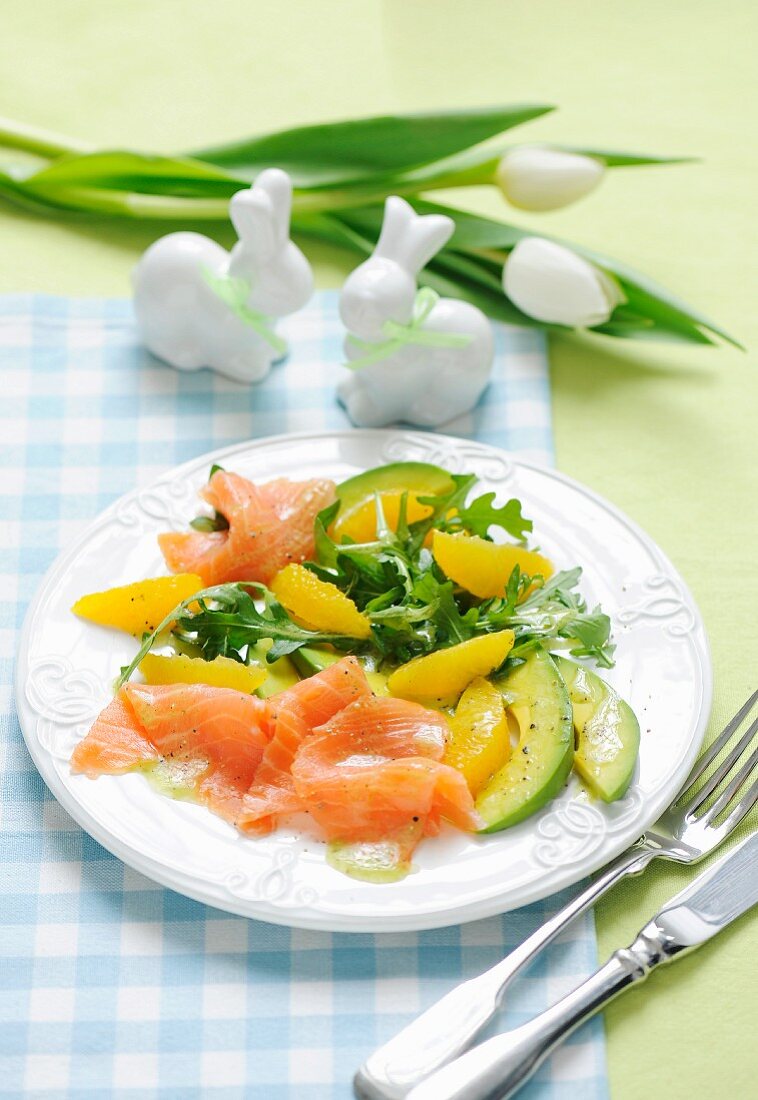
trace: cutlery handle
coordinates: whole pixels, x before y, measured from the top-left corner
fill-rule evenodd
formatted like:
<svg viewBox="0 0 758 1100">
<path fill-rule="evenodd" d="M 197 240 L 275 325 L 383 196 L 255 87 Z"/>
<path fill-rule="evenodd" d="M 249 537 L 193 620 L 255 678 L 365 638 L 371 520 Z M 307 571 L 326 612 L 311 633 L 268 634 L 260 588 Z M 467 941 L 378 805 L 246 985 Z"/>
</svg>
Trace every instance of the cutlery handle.
<svg viewBox="0 0 758 1100">
<path fill-rule="evenodd" d="M 586 981 L 552 1007 L 524 1025 L 488 1040 L 439 1070 L 411 1091 L 407 1100 L 507 1100 L 522 1086 L 549 1054 L 581 1024 L 631 985 L 645 979 L 654 967 L 690 950 L 696 945 L 686 946 L 654 920 L 643 929 L 630 947 L 616 951 L 607 963 Z"/>
<path fill-rule="evenodd" d="M 362 1100 L 402 1100 L 416 1084 L 453 1059 L 469 1046 L 477 1034 L 498 1011 L 507 986 L 520 971 L 576 917 L 625 876 L 642 871 L 657 853 L 643 848 L 632 848 L 613 861 L 598 878 L 560 910 L 504 959 L 489 970 L 453 989 L 369 1057 L 354 1078 L 355 1095 Z"/>
<path fill-rule="evenodd" d="M 635 981 L 644 977 L 646 972 L 638 963 L 627 960 L 628 952 L 617 952 L 606 964 L 584 983 L 552 1007 L 524 1025 L 486 1041 L 440 1069 L 412 1090 L 407 1100 L 505 1100 L 521 1087 L 553 1049 L 586 1019 Z"/>
</svg>

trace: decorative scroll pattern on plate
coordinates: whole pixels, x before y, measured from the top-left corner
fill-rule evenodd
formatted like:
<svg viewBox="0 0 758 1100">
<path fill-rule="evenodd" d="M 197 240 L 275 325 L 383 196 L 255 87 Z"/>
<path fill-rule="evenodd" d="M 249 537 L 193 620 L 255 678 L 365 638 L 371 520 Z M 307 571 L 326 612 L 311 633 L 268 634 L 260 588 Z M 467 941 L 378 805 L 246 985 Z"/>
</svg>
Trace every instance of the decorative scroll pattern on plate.
<svg viewBox="0 0 758 1100">
<path fill-rule="evenodd" d="M 229 871 L 219 881 L 232 897 L 257 901 L 283 908 L 307 908 L 315 904 L 319 899 L 319 894 L 313 887 L 306 885 L 296 885 L 294 879 L 297 862 L 297 855 L 291 848 L 277 850 L 273 858 L 271 866 L 258 875 L 254 875 L 238 870 Z"/>
<path fill-rule="evenodd" d="M 641 621 L 661 621 L 667 634 L 673 638 L 683 637 L 691 633 L 697 624 L 696 614 L 690 602 L 685 599 L 675 581 L 670 577 L 663 574 L 654 574 L 643 581 L 642 588 L 647 594 L 637 603 L 623 609 L 617 615 L 618 622 L 627 627 Z"/>
<path fill-rule="evenodd" d="M 67 760 L 76 745 L 108 700 L 106 686 L 92 672 L 74 668 L 67 656 L 51 655 L 31 661 L 24 694 L 29 705 L 38 717 L 36 731 L 39 744 L 54 757 Z"/>
<path fill-rule="evenodd" d="M 419 461 L 439 465 L 454 473 L 472 472 L 481 478 L 491 481 L 504 482 L 514 475 L 514 465 L 508 458 L 474 442 L 462 441 L 453 448 L 448 440 L 441 439 L 432 434 L 427 435 L 404 433 L 390 439 L 382 448 L 381 459 L 386 462 Z"/>
<path fill-rule="evenodd" d="M 116 508 L 114 515 L 116 522 L 128 527 L 143 527 L 147 521 L 152 526 L 164 528 L 178 529 L 186 526 L 191 505 L 196 498 L 196 490 L 191 478 L 185 477 L 157 484 L 125 498 Z"/>
<path fill-rule="evenodd" d="M 535 843 L 532 854 L 535 862 L 548 869 L 581 862 L 602 847 L 608 837 L 623 830 L 639 815 L 642 805 L 642 797 L 638 788 L 633 787 L 623 799 L 610 805 L 603 805 L 602 813 L 595 805 L 575 797 L 555 805 L 553 809 L 541 819 L 535 831 Z"/>
</svg>

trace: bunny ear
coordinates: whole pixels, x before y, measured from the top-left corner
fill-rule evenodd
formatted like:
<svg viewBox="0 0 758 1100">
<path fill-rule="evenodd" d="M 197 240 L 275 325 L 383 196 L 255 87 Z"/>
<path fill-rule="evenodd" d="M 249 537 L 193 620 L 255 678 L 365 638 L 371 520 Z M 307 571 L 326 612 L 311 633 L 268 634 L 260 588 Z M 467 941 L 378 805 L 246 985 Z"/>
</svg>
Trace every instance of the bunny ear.
<svg viewBox="0 0 758 1100">
<path fill-rule="evenodd" d="M 285 243 L 289 238 L 291 209 L 292 203 L 292 183 L 288 174 L 279 168 L 271 168 L 263 171 L 256 179 L 254 186 L 254 191 L 261 191 L 269 197 L 272 206 L 276 232 L 281 243 Z"/>
<path fill-rule="evenodd" d="M 406 201 L 398 196 L 390 196 L 386 201 L 382 228 L 374 255 L 394 260 L 415 277 L 449 239 L 455 228 L 453 220 L 445 215 L 418 215 Z"/>
<path fill-rule="evenodd" d="M 230 204 L 230 218 L 239 237 L 246 245 L 254 249 L 256 254 L 264 258 L 272 256 L 277 248 L 277 237 L 273 205 L 271 199 L 264 189 L 249 188 L 233 194 Z"/>
</svg>

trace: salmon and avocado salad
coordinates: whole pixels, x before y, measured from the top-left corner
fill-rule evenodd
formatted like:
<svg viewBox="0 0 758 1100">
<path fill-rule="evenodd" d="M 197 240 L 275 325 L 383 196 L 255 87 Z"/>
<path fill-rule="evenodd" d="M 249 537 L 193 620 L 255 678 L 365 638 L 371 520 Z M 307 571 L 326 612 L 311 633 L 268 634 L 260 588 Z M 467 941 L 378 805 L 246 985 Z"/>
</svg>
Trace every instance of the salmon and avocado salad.
<svg viewBox="0 0 758 1100">
<path fill-rule="evenodd" d="M 83 596 L 72 610 L 84 620 L 134 635 L 140 648 L 116 681 L 114 697 L 72 754 L 71 769 L 91 778 L 140 770 L 166 795 L 198 801 L 252 839 L 307 816 L 327 846 L 327 862 L 338 871 L 376 883 L 395 881 L 410 872 L 416 846 L 446 825 L 477 835 L 508 829 L 538 811 L 561 792 L 573 770 L 590 796 L 610 803 L 627 793 L 639 749 L 639 725 L 631 709 L 591 666 L 612 667 L 610 621 L 600 608 L 589 609 L 579 590 L 581 567 L 560 570 L 528 541 L 533 529 L 516 498 L 498 504 L 494 492 L 477 492 L 477 478 L 420 462 L 399 462 L 366 471 L 338 485 L 321 477 L 298 482 L 282 478 L 259 484 L 214 465 L 201 495 L 206 507 L 185 532 L 165 533 L 158 540 L 170 574 Z"/>
</svg>

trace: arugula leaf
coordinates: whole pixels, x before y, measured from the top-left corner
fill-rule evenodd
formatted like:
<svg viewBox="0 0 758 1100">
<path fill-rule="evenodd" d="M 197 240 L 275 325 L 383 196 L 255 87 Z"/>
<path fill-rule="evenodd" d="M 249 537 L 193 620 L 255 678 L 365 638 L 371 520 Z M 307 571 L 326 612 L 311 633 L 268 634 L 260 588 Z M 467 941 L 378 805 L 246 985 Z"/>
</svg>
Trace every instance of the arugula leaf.
<svg viewBox="0 0 758 1100">
<path fill-rule="evenodd" d="M 467 502 L 470 491 L 477 482 L 476 475 L 451 475 L 455 486 L 449 493 L 433 497 L 420 497 L 420 502 L 432 507 L 432 514 L 424 520 L 411 525 L 414 548 L 421 546 L 432 528 L 451 532 L 464 531 L 487 539 L 490 527 L 499 527 L 518 540 L 523 542 L 525 534 L 533 529 L 533 522 L 523 516 L 521 502 L 513 497 L 500 507 L 494 504 L 496 494 L 489 491 Z"/>
<path fill-rule="evenodd" d="M 450 476 L 454 484 L 453 489 L 445 494 L 418 498 L 420 503 L 431 507 L 432 511 L 430 515 L 424 519 L 415 522 L 409 526 L 410 536 L 408 544 L 408 551 L 411 556 L 418 554 L 427 536 L 432 529 L 440 527 L 448 513 L 464 506 L 469 492 L 478 479 L 475 475 L 453 475 Z"/>
<path fill-rule="evenodd" d="M 338 547 L 328 534 L 328 529 L 336 518 L 342 503 L 336 499 L 332 504 L 318 513 L 314 522 L 314 534 L 317 563 L 324 567 L 334 569 L 336 568 Z"/>
<path fill-rule="evenodd" d="M 408 499 L 408 492 L 404 491 L 401 495 L 399 505 L 397 522 L 395 531 L 398 542 L 401 545 L 406 544 L 410 536 L 410 531 L 407 517 Z"/>
<path fill-rule="evenodd" d="M 226 518 L 216 510 L 213 516 L 199 515 L 190 521 L 190 526 L 195 530 L 201 532 L 213 532 L 227 530 L 229 529 L 229 524 Z"/>
<path fill-rule="evenodd" d="M 178 618 L 175 630 L 179 637 L 194 641 L 209 660 L 221 653 L 242 659 L 242 649 L 264 639 L 270 639 L 273 643 L 266 656 L 267 662 L 271 663 L 302 646 L 327 643 L 343 648 L 354 648 L 359 644 L 358 640 L 347 635 L 307 629 L 294 622 L 276 598 L 265 586 L 257 584 L 224 585 L 227 590 L 221 607 L 209 608 L 206 601 L 200 601 L 200 610 L 187 612 Z M 263 608 L 258 608 L 248 589 L 255 591 L 263 601 Z"/>
<path fill-rule="evenodd" d="M 444 644 L 457 644 L 471 638 L 474 633 L 474 625 L 478 618 L 477 608 L 471 608 L 462 617 L 454 597 L 454 585 L 450 580 L 440 581 L 431 569 L 422 575 L 413 586 L 412 595 L 416 599 L 425 601 L 430 611 L 429 618 L 434 625 L 437 638 Z"/>
<path fill-rule="evenodd" d="M 615 646 L 609 643 L 611 628 L 610 618 L 597 606 L 592 613 L 579 615 L 572 622 L 570 627 L 571 639 L 579 643 L 569 651 L 572 656 L 593 658 L 602 667 L 608 668 L 613 666 L 612 656 Z"/>
<path fill-rule="evenodd" d="M 417 574 L 409 591 L 395 590 L 401 598 L 397 603 L 378 598 L 363 609 L 371 620 L 373 637 L 383 655 L 402 661 L 465 641 L 474 636 L 479 613 L 476 608 L 470 608 L 462 615 L 455 598 L 455 590 L 452 582 L 440 577 L 438 570 L 431 565 L 431 556 L 425 551 L 429 564 L 425 570 Z"/>
<path fill-rule="evenodd" d="M 505 629 L 509 626 L 518 604 L 523 604 L 529 591 L 534 586 L 541 587 L 544 578 L 538 576 L 532 577 L 521 572 L 520 568 L 517 563 L 513 568 L 506 584 L 504 596 L 491 598 L 483 602 L 479 608 L 481 621 L 497 628 Z"/>
<path fill-rule="evenodd" d="M 195 530 L 201 532 L 213 532 L 227 530 L 229 529 L 229 523 L 225 516 L 218 511 L 214 511 L 214 516 L 200 514 L 190 521 L 190 526 Z M 222 466 L 217 464 L 212 464 L 209 472 L 208 481 L 210 482 L 216 472 L 225 470 Z"/>
<path fill-rule="evenodd" d="M 239 582 L 210 587 L 194 594 L 175 608 L 152 633 L 146 636 L 133 662 L 122 670 L 117 688 L 128 680 L 143 658 L 171 626 L 173 638 L 181 643 L 194 645 L 204 659 L 211 660 L 220 655 L 244 662 L 244 651 L 261 640 L 270 639 L 273 643 L 265 658 L 270 663 L 304 645 L 331 644 L 337 648 L 355 650 L 362 642 L 348 635 L 309 630 L 291 620 L 286 610 L 264 585 L 251 582 Z M 256 593 L 263 606 L 259 608 L 251 593 Z"/>
<path fill-rule="evenodd" d="M 490 527 L 498 526 L 520 541 L 525 541 L 525 533 L 533 531 L 533 522 L 523 516 L 520 501 L 514 498 L 508 500 L 506 504 L 499 507 L 494 506 L 495 492 L 488 492 L 476 498 L 463 508 L 459 508 L 456 515 L 445 521 L 444 529 L 448 530 L 463 529 L 472 534 L 487 538 Z"/>
<path fill-rule="evenodd" d="M 522 602 L 510 608 L 504 600 L 489 601 L 481 609 L 480 621 L 483 628 L 512 629 L 517 637 L 509 658 L 517 658 L 540 642 L 548 648 L 567 648 L 575 656 L 590 657 L 603 667 L 612 667 L 613 647 L 610 643 L 610 619 L 598 608 L 588 615 L 585 601 L 576 589 L 582 572 L 580 567 L 554 574 L 546 583 L 540 578 L 526 578 L 532 590 Z M 522 576 L 518 584 L 525 583 Z"/>
</svg>

